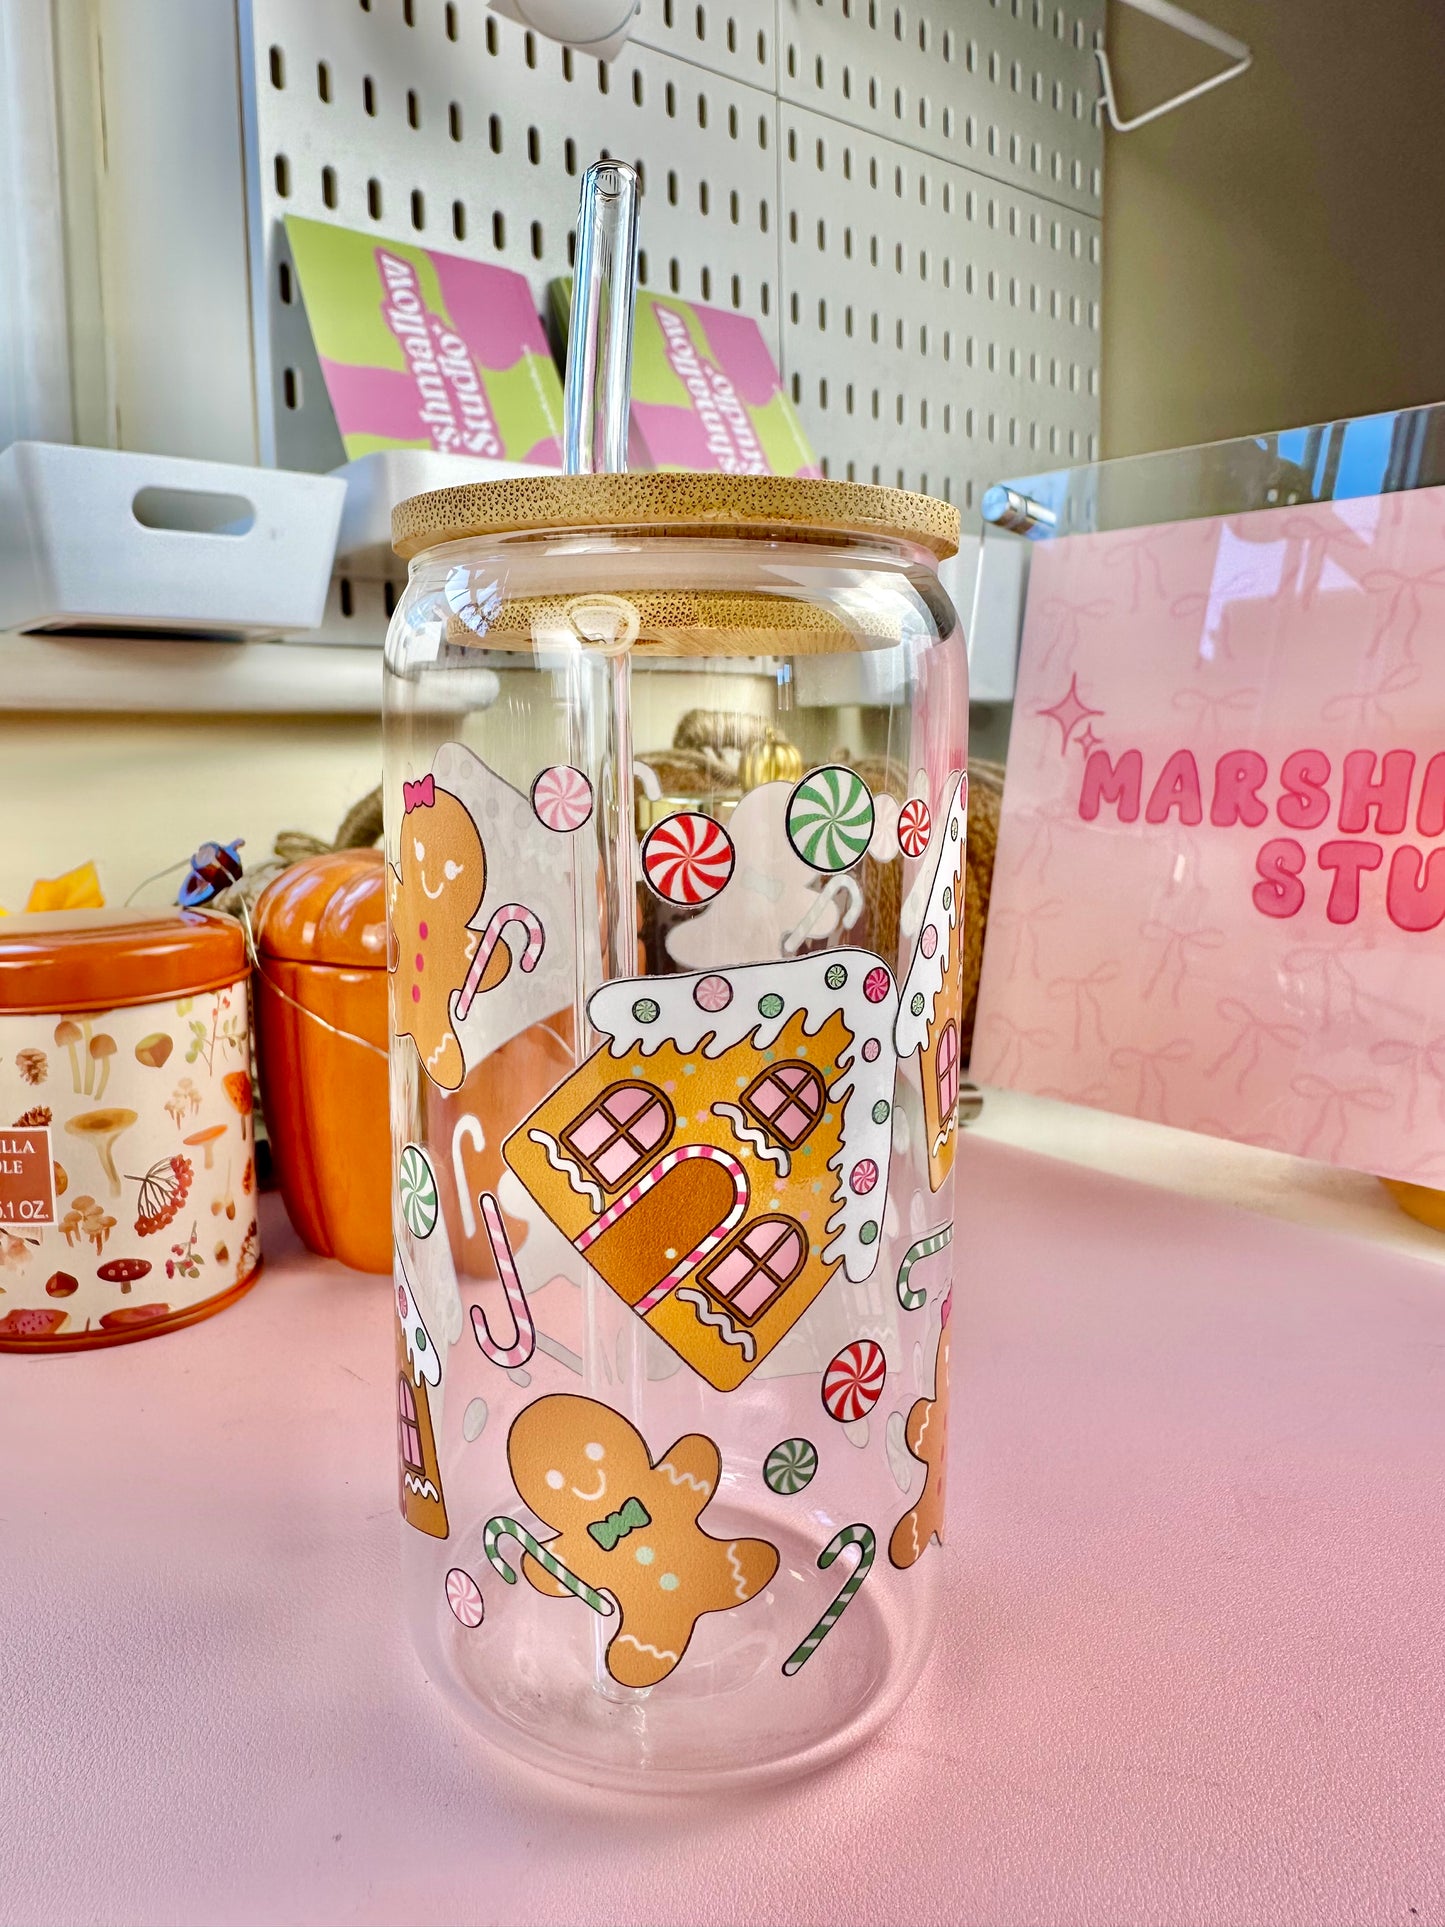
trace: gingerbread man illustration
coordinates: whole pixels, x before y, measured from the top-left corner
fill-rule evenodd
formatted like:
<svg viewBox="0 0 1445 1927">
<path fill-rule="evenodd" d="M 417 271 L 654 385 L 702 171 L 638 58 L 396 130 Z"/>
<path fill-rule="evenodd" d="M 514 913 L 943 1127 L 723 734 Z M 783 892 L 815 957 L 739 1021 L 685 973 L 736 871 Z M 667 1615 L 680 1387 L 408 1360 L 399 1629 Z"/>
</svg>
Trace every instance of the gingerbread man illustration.
<svg viewBox="0 0 1445 1927">
<path fill-rule="evenodd" d="M 933 1399 L 919 1398 L 908 1413 L 905 1435 L 908 1451 L 926 1467 L 925 1485 L 917 1502 L 896 1524 L 889 1542 L 889 1560 L 895 1568 L 906 1569 L 918 1561 L 931 1540 L 944 1541 L 947 1428 L 949 1389 L 949 1336 L 946 1324 L 940 1332 L 935 1368 Z"/>
<path fill-rule="evenodd" d="M 557 1534 L 542 1548 L 549 1565 L 556 1562 L 598 1593 L 610 1593 L 620 1609 L 620 1624 L 606 1651 L 611 1677 L 629 1688 L 653 1687 L 678 1665 L 700 1616 L 740 1606 L 766 1588 L 779 1568 L 777 1548 L 760 1539 L 719 1540 L 703 1530 L 699 1519 L 717 1488 L 721 1466 L 717 1445 L 698 1433 L 683 1437 L 655 1462 L 643 1437 L 627 1420 L 597 1401 L 570 1394 L 553 1394 L 533 1402 L 515 1420 L 508 1438 L 508 1459 L 519 1496 Z M 521 1564 L 536 1591 L 561 1598 L 571 1592 L 529 1550 Z"/>
<path fill-rule="evenodd" d="M 451 1003 L 477 953 L 479 937 L 469 926 L 481 907 L 486 890 L 487 860 L 481 837 L 465 806 L 430 776 L 403 785 L 405 812 L 400 841 L 401 869 L 389 874 L 395 1033 L 411 1037 L 427 1075 L 444 1091 L 458 1090 L 466 1073 L 463 1053 L 454 1025 Z M 505 941 L 494 941 L 472 994 L 493 989 L 505 979 L 513 962 Z"/>
</svg>

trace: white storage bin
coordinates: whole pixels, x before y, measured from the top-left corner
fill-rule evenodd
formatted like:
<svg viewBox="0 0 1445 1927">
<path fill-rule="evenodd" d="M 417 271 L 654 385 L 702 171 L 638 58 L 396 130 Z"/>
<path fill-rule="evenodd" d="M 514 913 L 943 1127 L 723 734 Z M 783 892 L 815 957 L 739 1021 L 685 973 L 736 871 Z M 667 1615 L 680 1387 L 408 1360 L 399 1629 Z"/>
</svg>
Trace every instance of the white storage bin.
<svg viewBox="0 0 1445 1927">
<path fill-rule="evenodd" d="M 331 477 L 85 447 L 19 441 L 0 453 L 0 629 L 38 634 L 167 633 L 231 640 L 316 628 L 322 619 L 346 488 Z"/>
</svg>

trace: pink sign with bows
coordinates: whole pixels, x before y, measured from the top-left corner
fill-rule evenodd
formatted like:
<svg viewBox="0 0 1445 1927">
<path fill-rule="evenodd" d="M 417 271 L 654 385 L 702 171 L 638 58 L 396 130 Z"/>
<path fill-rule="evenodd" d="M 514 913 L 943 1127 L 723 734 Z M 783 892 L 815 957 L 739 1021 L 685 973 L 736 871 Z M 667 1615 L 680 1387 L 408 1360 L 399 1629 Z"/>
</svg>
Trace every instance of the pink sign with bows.
<svg viewBox="0 0 1445 1927">
<path fill-rule="evenodd" d="M 1046 541 L 1035 546 L 972 1061 L 974 1077 L 1394 1176 L 1445 1185 L 1445 489 L 1432 489 Z"/>
</svg>

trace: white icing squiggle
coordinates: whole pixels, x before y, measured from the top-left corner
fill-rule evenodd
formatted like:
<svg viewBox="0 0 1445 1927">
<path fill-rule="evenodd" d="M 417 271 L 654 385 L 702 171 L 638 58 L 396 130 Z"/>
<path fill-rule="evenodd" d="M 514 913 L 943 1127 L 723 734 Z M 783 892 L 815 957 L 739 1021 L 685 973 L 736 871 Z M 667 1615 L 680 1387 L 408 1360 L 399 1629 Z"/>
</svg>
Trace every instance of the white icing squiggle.
<svg viewBox="0 0 1445 1927">
<path fill-rule="evenodd" d="M 663 1460 L 658 1468 L 666 1472 L 670 1480 L 675 1486 L 685 1485 L 705 1497 L 711 1493 L 710 1484 L 691 1474 L 675 1468 L 669 1460 Z"/>
<path fill-rule="evenodd" d="M 736 1542 L 729 1544 L 726 1549 L 730 1568 L 734 1577 L 736 1597 L 741 1603 L 749 1597 L 745 1575 L 740 1562 L 737 1557 Z"/>
<path fill-rule="evenodd" d="M 750 1364 L 756 1355 L 756 1346 L 752 1334 L 747 1331 L 739 1331 L 727 1315 L 712 1305 L 701 1291 L 692 1287 L 681 1287 L 674 1293 L 676 1298 L 693 1306 L 697 1318 L 703 1325 L 717 1329 L 724 1342 L 734 1345 L 740 1350 Z"/>
<path fill-rule="evenodd" d="M 790 1159 L 786 1149 L 770 1144 L 761 1129 L 750 1122 L 738 1107 L 728 1103 L 718 1102 L 711 1107 L 713 1113 L 727 1120 L 737 1138 L 755 1149 L 759 1155 L 768 1159 L 776 1165 L 779 1175 L 786 1178 L 790 1172 Z"/>
<path fill-rule="evenodd" d="M 600 1189 L 580 1168 L 575 1162 L 562 1153 L 558 1141 L 537 1127 L 528 1132 L 530 1139 L 541 1146 L 551 1165 L 566 1177 L 572 1189 L 587 1198 L 597 1213 L 602 1212 L 603 1200 Z"/>
<path fill-rule="evenodd" d="M 404 1483 L 407 1490 L 426 1499 L 440 1500 L 440 1492 L 429 1478 L 418 1480 L 414 1474 L 407 1470 L 404 1476 Z"/>
<path fill-rule="evenodd" d="M 613 1643 L 617 1645 L 630 1645 L 641 1653 L 650 1655 L 662 1661 L 676 1663 L 680 1655 L 670 1650 L 659 1649 L 650 1644 L 643 1643 L 630 1633 L 620 1633 Z"/>
</svg>

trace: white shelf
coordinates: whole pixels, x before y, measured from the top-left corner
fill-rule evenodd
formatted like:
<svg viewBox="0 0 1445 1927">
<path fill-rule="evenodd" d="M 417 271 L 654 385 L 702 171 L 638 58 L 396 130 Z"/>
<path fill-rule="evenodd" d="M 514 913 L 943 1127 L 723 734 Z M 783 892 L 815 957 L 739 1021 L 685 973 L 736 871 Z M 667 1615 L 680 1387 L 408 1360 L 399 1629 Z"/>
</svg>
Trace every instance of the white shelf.
<svg viewBox="0 0 1445 1927">
<path fill-rule="evenodd" d="M 337 644 L 145 640 L 124 636 L 88 638 L 0 635 L 0 712 L 38 712 L 221 715 L 301 714 L 380 715 L 382 671 L 381 649 Z"/>
<path fill-rule="evenodd" d="M 1017 1091 L 987 1087 L 982 1113 L 967 1133 L 1178 1193 L 1340 1233 L 1424 1258 L 1445 1270 L 1445 1235 L 1405 1215 L 1374 1176 L 1344 1168 Z"/>
</svg>

